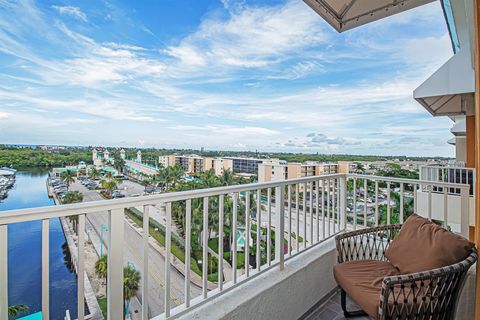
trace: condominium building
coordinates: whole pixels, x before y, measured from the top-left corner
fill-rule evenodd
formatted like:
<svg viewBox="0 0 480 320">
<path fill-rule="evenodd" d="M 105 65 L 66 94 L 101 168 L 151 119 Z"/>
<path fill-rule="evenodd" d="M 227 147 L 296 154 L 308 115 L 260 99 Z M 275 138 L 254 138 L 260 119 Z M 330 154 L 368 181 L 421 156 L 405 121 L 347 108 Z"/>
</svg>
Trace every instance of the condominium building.
<svg viewBox="0 0 480 320">
<path fill-rule="evenodd" d="M 284 180 L 329 174 L 340 173 L 348 173 L 349 168 L 348 163 L 344 162 L 336 164 L 337 163 L 323 163 L 310 161 L 305 163 L 283 163 L 265 162 L 258 165 L 258 181 L 261 182 Z"/>
<path fill-rule="evenodd" d="M 228 159 L 232 160 L 233 166 L 233 173 L 240 173 L 257 174 L 258 172 L 259 165 L 265 163 L 271 163 L 280 164 L 280 160 L 276 158 L 270 159 L 264 159 L 245 157 L 224 157 L 224 159 Z"/>
<path fill-rule="evenodd" d="M 174 155 L 168 155 L 164 156 L 159 156 L 158 162 L 159 164 L 160 165 L 165 168 L 173 166 L 176 164 L 176 156 Z"/>
<path fill-rule="evenodd" d="M 211 165 L 216 175 L 220 175 L 224 173 L 222 172 L 229 171 L 233 171 L 233 160 L 229 159 L 219 158 L 213 158 L 214 159 L 211 159 L 212 163 Z"/>
<path fill-rule="evenodd" d="M 175 156 L 175 164 L 180 165 L 186 173 L 190 174 L 203 173 L 211 168 L 211 161 L 208 161 L 209 158 L 205 158 L 197 155 L 183 155 L 181 156 Z"/>
</svg>

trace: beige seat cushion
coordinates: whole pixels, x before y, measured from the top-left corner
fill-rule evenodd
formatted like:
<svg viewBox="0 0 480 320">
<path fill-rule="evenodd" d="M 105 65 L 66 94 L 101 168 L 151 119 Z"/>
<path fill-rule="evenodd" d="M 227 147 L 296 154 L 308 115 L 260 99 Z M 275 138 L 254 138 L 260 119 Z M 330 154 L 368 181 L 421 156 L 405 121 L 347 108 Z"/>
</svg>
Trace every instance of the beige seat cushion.
<svg viewBox="0 0 480 320">
<path fill-rule="evenodd" d="M 357 261 L 351 261 L 335 265 L 333 270 L 335 279 L 340 287 L 344 289 L 349 297 L 354 301 L 373 319 L 377 319 L 381 288 L 384 277 L 389 276 L 398 275 L 399 271 L 389 263 L 385 261 L 367 260 L 359 260 Z"/>
<path fill-rule="evenodd" d="M 473 245 L 468 240 L 449 231 L 420 216 L 414 214 L 406 220 L 399 233 L 394 239 L 385 253 L 385 255 L 392 265 L 398 269 L 403 274 L 425 271 L 454 264 L 463 260 L 468 256 Z"/>
</svg>

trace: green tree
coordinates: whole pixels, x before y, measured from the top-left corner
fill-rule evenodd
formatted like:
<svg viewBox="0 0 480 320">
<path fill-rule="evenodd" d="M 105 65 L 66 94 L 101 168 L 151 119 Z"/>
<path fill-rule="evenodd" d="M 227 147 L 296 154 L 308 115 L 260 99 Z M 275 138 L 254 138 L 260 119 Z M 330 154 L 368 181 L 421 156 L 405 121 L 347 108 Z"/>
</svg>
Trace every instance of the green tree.
<svg viewBox="0 0 480 320">
<path fill-rule="evenodd" d="M 129 265 L 124 267 L 123 272 L 123 281 L 124 299 L 124 303 L 128 305 L 130 300 L 134 297 L 135 297 L 139 289 L 141 277 L 140 272 L 133 268 L 133 267 Z"/>
<path fill-rule="evenodd" d="M 77 191 L 69 191 L 71 192 L 67 192 L 63 198 L 62 203 L 64 204 L 79 203 L 83 201 L 83 195 L 81 192 Z"/>
<path fill-rule="evenodd" d="M 69 190 L 70 184 L 74 182 L 75 182 L 75 174 L 70 170 L 65 170 L 61 175 L 61 179 L 65 182 L 67 186 L 67 190 Z"/>
<path fill-rule="evenodd" d="M 100 181 L 100 184 L 103 189 L 107 191 L 109 197 L 111 198 L 112 196 L 113 191 L 117 189 L 119 184 L 119 180 L 115 179 L 104 179 Z"/>
<path fill-rule="evenodd" d="M 89 174 L 90 178 L 95 179 L 99 178 L 100 176 L 100 172 L 97 168 L 93 167 L 90 171 Z"/>
<path fill-rule="evenodd" d="M 8 309 L 8 317 L 11 318 L 16 318 L 23 314 L 27 313 L 29 309 L 27 306 L 22 304 L 17 304 L 19 305 L 10 306 Z"/>
<path fill-rule="evenodd" d="M 103 255 L 96 261 L 95 266 L 95 272 L 99 278 L 104 279 L 106 280 L 107 276 L 108 260 L 107 255 Z"/>
</svg>

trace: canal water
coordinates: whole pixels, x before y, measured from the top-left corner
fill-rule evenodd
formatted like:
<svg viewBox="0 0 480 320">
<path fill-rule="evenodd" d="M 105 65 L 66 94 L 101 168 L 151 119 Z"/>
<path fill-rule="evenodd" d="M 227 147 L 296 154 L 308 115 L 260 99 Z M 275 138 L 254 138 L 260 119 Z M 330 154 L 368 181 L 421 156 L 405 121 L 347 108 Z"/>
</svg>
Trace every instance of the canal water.
<svg viewBox="0 0 480 320">
<path fill-rule="evenodd" d="M 35 221 L 13 224 L 8 226 L 8 239 L 9 305 L 23 304 L 28 306 L 30 314 L 41 311 L 41 221 Z M 64 319 L 65 312 L 68 308 L 73 320 L 77 315 L 76 309 L 77 301 L 76 295 L 77 289 L 76 275 L 71 271 L 68 248 L 66 244 L 66 240 L 59 219 L 50 219 L 50 319 Z M 48 197 L 46 182 L 48 171 L 44 169 L 27 169 L 18 171 L 15 186 L 8 192 L 8 197 L 0 203 L 0 211 L 33 207 L 54 205 L 53 200 Z"/>
</svg>

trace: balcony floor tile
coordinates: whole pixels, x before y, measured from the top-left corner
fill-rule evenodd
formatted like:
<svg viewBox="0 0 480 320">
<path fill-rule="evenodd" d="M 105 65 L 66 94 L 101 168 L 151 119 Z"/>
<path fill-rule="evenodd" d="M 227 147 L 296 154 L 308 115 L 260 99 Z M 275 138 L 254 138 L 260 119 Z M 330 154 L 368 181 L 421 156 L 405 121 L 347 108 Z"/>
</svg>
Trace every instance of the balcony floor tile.
<svg viewBox="0 0 480 320">
<path fill-rule="evenodd" d="M 333 296 L 324 304 L 310 314 L 305 320 L 346 320 L 343 314 L 340 303 L 340 292 L 338 292 Z M 354 302 L 347 297 L 347 310 L 358 310 L 359 308 Z M 349 318 L 349 319 L 362 320 L 368 320 L 371 318 L 366 316 L 364 317 Z"/>
</svg>

